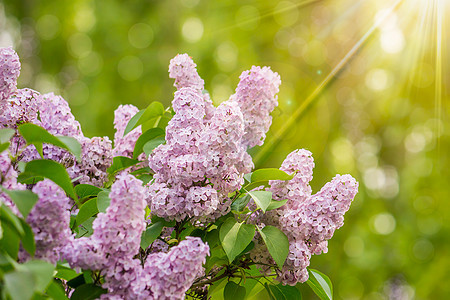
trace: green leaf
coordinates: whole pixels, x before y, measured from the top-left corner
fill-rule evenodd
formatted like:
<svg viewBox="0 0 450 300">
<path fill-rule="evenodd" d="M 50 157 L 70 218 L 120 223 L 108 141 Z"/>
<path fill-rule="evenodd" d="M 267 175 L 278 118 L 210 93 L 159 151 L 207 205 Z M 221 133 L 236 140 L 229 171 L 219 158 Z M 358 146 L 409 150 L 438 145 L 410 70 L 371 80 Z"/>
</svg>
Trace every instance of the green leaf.
<svg viewBox="0 0 450 300">
<path fill-rule="evenodd" d="M 285 286 L 281 284 L 276 285 L 268 284 L 266 282 L 265 286 L 268 292 L 271 299 L 278 300 L 301 300 L 302 296 L 299 290 L 295 287 L 287 285 Z"/>
<path fill-rule="evenodd" d="M 140 125 L 156 117 L 164 115 L 164 107 L 160 102 L 154 101 L 144 110 L 139 111 L 136 115 L 131 118 L 126 127 L 124 132 L 124 136 Z"/>
<path fill-rule="evenodd" d="M 79 197 L 81 199 L 89 197 L 97 196 L 98 193 L 102 191 L 102 189 L 92 185 L 86 184 L 79 184 L 74 187 L 76 193 Z"/>
<path fill-rule="evenodd" d="M 5 205 L 0 204 L 0 219 L 4 222 L 9 223 L 14 230 L 20 235 L 24 235 L 24 230 L 22 226 L 19 218 L 14 214 L 10 208 Z"/>
<path fill-rule="evenodd" d="M 245 288 L 232 281 L 229 281 L 226 285 L 224 289 L 224 300 L 241 300 L 245 299 L 246 292 Z"/>
<path fill-rule="evenodd" d="M 220 228 L 219 237 L 223 248 L 231 264 L 237 256 L 249 245 L 253 238 L 255 233 L 255 226 L 252 224 L 237 223 L 235 219 L 231 217 L 224 222 Z"/>
<path fill-rule="evenodd" d="M 4 188 L 2 188 L 3 192 L 5 192 L 11 199 L 16 205 L 18 209 L 24 218 L 26 219 L 28 215 L 38 200 L 39 199 L 37 195 L 29 190 L 8 190 Z"/>
<path fill-rule="evenodd" d="M 80 160 L 81 150 L 81 146 L 77 140 L 71 137 L 57 137 L 52 135 L 48 131 L 41 127 L 31 123 L 26 123 L 19 126 L 18 129 L 23 138 L 25 139 L 28 144 L 33 144 L 36 148 L 41 156 L 43 158 L 42 147 L 43 143 L 51 144 L 61 148 L 65 149 L 74 154 L 77 159 Z"/>
<path fill-rule="evenodd" d="M 62 264 L 57 264 L 56 269 L 57 272 L 55 276 L 57 278 L 63 279 L 67 281 L 69 281 L 78 276 L 80 275 L 74 270 L 66 266 L 60 265 Z"/>
<path fill-rule="evenodd" d="M 111 199 L 109 197 L 109 191 L 102 191 L 98 193 L 97 198 L 97 204 L 98 212 L 100 212 L 105 213 L 107 208 L 109 207 Z"/>
<path fill-rule="evenodd" d="M 267 211 L 268 211 L 279 208 L 284 205 L 285 205 L 288 200 L 286 198 L 285 200 L 281 200 L 277 201 L 278 200 L 272 200 L 266 210 Z"/>
<path fill-rule="evenodd" d="M 58 282 L 57 280 L 52 280 L 52 281 L 48 287 L 47 286 L 46 294 L 52 298 L 50 299 L 59 300 L 68 300 L 68 299 L 62 286 Z"/>
<path fill-rule="evenodd" d="M 32 256 L 34 256 L 36 248 L 34 236 L 34 234 L 30 226 L 22 219 L 20 219 L 22 225 L 24 230 L 24 234 L 21 238 L 23 248 Z"/>
<path fill-rule="evenodd" d="M 254 189 L 262 186 L 265 187 L 269 187 L 269 182 L 267 181 L 259 181 L 255 182 L 252 182 L 246 185 L 243 189 L 247 191 L 250 191 Z"/>
<path fill-rule="evenodd" d="M 20 242 L 20 236 L 17 232 L 17 231 L 13 229 L 12 225 L 9 223 L 7 223 L 2 220 L 2 224 L 3 234 L 2 239 L 0 239 L 0 249 L 4 250 L 9 256 L 15 260 L 17 259 L 18 255 L 19 248 Z"/>
<path fill-rule="evenodd" d="M 0 144 L 6 143 L 10 141 L 10 139 L 14 136 L 15 132 L 15 130 L 14 129 L 4 128 L 2 129 L 0 129 Z"/>
<path fill-rule="evenodd" d="M 126 157 L 122 156 L 117 156 L 113 158 L 113 162 L 111 166 L 107 169 L 107 171 L 109 174 L 113 174 L 121 170 L 123 170 L 140 162 L 139 161 L 139 160 Z"/>
<path fill-rule="evenodd" d="M 164 227 L 163 222 L 158 222 L 153 224 L 152 224 L 142 233 L 140 245 L 142 249 L 146 250 L 149 246 L 151 244 L 156 240 L 161 233 L 163 228 Z"/>
<path fill-rule="evenodd" d="M 0 153 L 4 151 L 9 148 L 10 144 L 11 143 L 7 142 L 5 143 L 0 143 Z"/>
<path fill-rule="evenodd" d="M 295 175 L 290 175 L 283 171 L 275 168 L 267 168 L 265 169 L 259 169 L 254 171 L 251 176 L 251 182 L 263 181 L 274 180 L 291 180 L 294 176 Z"/>
<path fill-rule="evenodd" d="M 27 271 L 15 271 L 4 274 L 4 278 L 3 278 L 5 286 L 6 294 L 10 296 L 12 300 L 17 300 L 30 299 L 34 293 L 36 283 L 36 279 L 31 272 Z"/>
<path fill-rule="evenodd" d="M 267 247 L 269 252 L 276 263 L 280 269 L 281 269 L 289 253 L 289 242 L 287 236 L 279 229 L 273 226 L 266 226 L 261 230 L 258 226 L 258 231 L 259 231 Z"/>
<path fill-rule="evenodd" d="M 163 137 L 158 137 L 148 142 L 143 146 L 143 150 L 146 155 L 149 156 L 155 148 L 159 146 L 160 145 L 165 143 L 165 138 Z"/>
<path fill-rule="evenodd" d="M 104 294 L 108 291 L 94 284 L 84 284 L 76 288 L 70 299 L 77 300 L 91 300 L 96 299 L 100 297 L 100 295 Z"/>
<path fill-rule="evenodd" d="M 243 176 L 246 181 L 250 183 L 251 181 L 252 183 L 252 172 L 250 173 L 248 173 Z"/>
<path fill-rule="evenodd" d="M 97 198 L 92 198 L 83 204 L 79 210 L 79 211 L 76 218 L 75 226 L 77 226 L 83 223 L 88 219 L 98 213 L 97 202 Z"/>
<path fill-rule="evenodd" d="M 333 289 L 331 281 L 327 276 L 319 271 L 312 269 L 308 269 L 309 273 L 309 278 L 307 282 L 307 283 L 318 297 L 323 300 L 332 300 L 333 298 Z"/>
<path fill-rule="evenodd" d="M 262 209 L 264 213 L 266 210 L 270 204 L 272 200 L 272 192 L 266 191 L 248 191 L 248 193 L 254 201 L 258 207 Z"/>
<path fill-rule="evenodd" d="M 231 205 L 231 210 L 234 211 L 239 212 L 244 210 L 244 209 L 247 205 L 250 199 L 250 196 L 247 194 L 241 197 L 240 197 L 234 201 Z"/>
<path fill-rule="evenodd" d="M 53 277 L 53 273 L 55 268 L 51 263 L 41 260 L 32 260 L 20 265 L 20 270 L 27 271 L 31 272 L 31 273 L 35 279 L 35 291 L 39 292 L 43 292 L 49 284 Z"/>
<path fill-rule="evenodd" d="M 64 144 L 65 144 L 69 151 L 79 160 L 81 159 L 82 148 L 80 142 L 79 144 L 78 140 L 72 137 L 66 136 L 54 136 L 59 140 Z"/>
<path fill-rule="evenodd" d="M 143 148 L 146 143 L 158 137 L 164 137 L 165 133 L 163 129 L 159 128 L 151 128 L 145 132 L 140 136 L 136 142 L 133 153 L 133 159 L 137 159 L 139 155 L 143 152 Z"/>
<path fill-rule="evenodd" d="M 21 181 L 36 177 L 44 177 L 49 179 L 61 187 L 66 193 L 70 197 L 75 200 L 78 199 L 77 197 L 70 178 L 65 168 L 60 164 L 54 161 L 50 160 L 34 160 L 27 163 L 25 167 L 25 171 L 18 176 L 18 181 L 23 182 Z"/>
</svg>

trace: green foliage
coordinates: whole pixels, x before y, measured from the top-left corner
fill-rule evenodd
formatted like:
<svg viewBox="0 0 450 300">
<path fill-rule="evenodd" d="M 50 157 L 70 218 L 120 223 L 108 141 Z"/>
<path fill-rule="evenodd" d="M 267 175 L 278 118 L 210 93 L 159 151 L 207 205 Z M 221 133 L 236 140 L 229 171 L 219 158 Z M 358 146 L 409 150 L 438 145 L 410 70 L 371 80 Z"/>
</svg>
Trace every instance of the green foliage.
<svg viewBox="0 0 450 300">
<path fill-rule="evenodd" d="M 262 209 L 263 212 L 266 212 L 267 209 L 271 203 L 272 199 L 272 193 L 268 191 L 249 191 L 248 193 L 258 207 Z"/>
<path fill-rule="evenodd" d="M 29 144 L 33 144 L 43 159 L 42 147 L 43 143 L 51 144 L 67 150 L 73 154 L 79 161 L 81 154 L 81 146 L 77 140 L 72 137 L 68 137 L 64 136 L 58 137 L 51 135 L 48 131 L 41 127 L 30 123 L 26 123 L 19 126 L 18 129 L 21 135 L 26 141 Z"/>
<path fill-rule="evenodd" d="M 333 298 L 333 289 L 331 281 L 326 275 L 316 270 L 312 269 L 308 269 L 309 273 L 309 278 L 307 282 L 307 283 L 318 297 L 322 300 L 332 300 Z"/>
<path fill-rule="evenodd" d="M 156 125 L 164 114 L 164 106 L 160 102 L 154 101 L 144 110 L 139 111 L 136 115 L 131 118 L 126 127 L 124 132 L 124 136 L 134 129 L 140 125 L 148 125 L 153 127 L 156 123 Z"/>
<path fill-rule="evenodd" d="M 25 166 L 25 171 L 18 176 L 18 182 L 29 182 L 29 180 L 35 179 L 39 180 L 40 178 L 44 177 L 49 179 L 61 187 L 65 191 L 67 195 L 73 199 L 78 199 L 76 195 L 75 191 L 70 178 L 65 168 L 60 164 L 54 161 L 50 160 L 35 160 L 28 162 Z"/>
<path fill-rule="evenodd" d="M 251 182 L 265 181 L 274 180 L 288 180 L 292 179 L 295 175 L 290 175 L 283 171 L 279 169 L 275 168 L 265 168 L 263 169 L 258 169 L 251 173 Z"/>
<path fill-rule="evenodd" d="M 79 198 L 82 199 L 93 197 L 98 195 L 102 190 L 102 189 L 92 185 L 86 184 L 79 184 L 74 187 L 75 191 Z"/>
<path fill-rule="evenodd" d="M 222 246 L 224 250 L 227 255 L 229 262 L 232 263 L 237 256 L 250 244 L 255 234 L 255 226 L 252 224 L 239 223 L 232 217 L 227 219 L 222 225 L 220 229 L 219 235 Z"/>
<path fill-rule="evenodd" d="M 75 225 L 73 226 L 77 226 L 82 224 L 91 217 L 97 214 L 99 211 L 97 207 L 97 198 L 92 198 L 86 202 L 81 206 L 77 215 Z"/>
<path fill-rule="evenodd" d="M 142 234 L 141 241 L 140 245 L 142 249 L 147 249 L 150 244 L 151 244 L 158 238 L 162 231 L 164 226 L 162 221 L 160 221 L 150 225 Z"/>
<path fill-rule="evenodd" d="M 113 162 L 111 166 L 107 169 L 107 172 L 111 175 L 113 175 L 120 171 L 137 164 L 138 162 L 139 164 L 139 160 L 126 157 L 122 156 L 117 156 L 113 158 Z"/>
<path fill-rule="evenodd" d="M 136 142 L 133 153 L 133 159 L 137 159 L 140 154 L 144 151 L 144 145 L 153 140 L 162 137 L 164 140 L 164 136 L 165 132 L 160 128 L 151 128 L 143 133 L 138 139 Z"/>
<path fill-rule="evenodd" d="M 111 201 L 109 197 L 109 191 L 102 191 L 98 193 L 97 200 L 97 207 L 99 212 L 105 213 L 107 208 L 108 206 L 109 208 L 110 201 Z"/>
<path fill-rule="evenodd" d="M 232 281 L 229 281 L 226 285 L 224 289 L 224 299 L 227 300 L 241 300 L 245 299 L 246 291 L 244 287 L 239 285 Z"/>
<path fill-rule="evenodd" d="M 149 141 L 143 146 L 143 150 L 147 157 L 148 156 L 149 156 L 155 148 L 159 146 L 160 145 L 165 143 L 165 138 L 163 137 L 157 137 L 154 139 Z"/>
<path fill-rule="evenodd" d="M 289 243 L 288 239 L 284 233 L 279 229 L 273 226 L 266 226 L 262 229 L 257 228 L 259 232 L 266 245 L 268 250 L 272 257 L 275 261 L 279 268 L 281 269 L 289 253 Z"/>
<path fill-rule="evenodd" d="M 28 190 L 8 190 L 2 187 L 2 191 L 7 194 L 16 205 L 19 211 L 22 215 L 25 219 L 26 218 L 38 200 L 38 196 L 32 192 Z"/>
<path fill-rule="evenodd" d="M 102 294 L 106 293 L 106 290 L 94 284 L 90 283 L 86 284 L 84 284 L 77 287 L 72 295 L 70 299 L 77 300 L 89 300 L 98 299 Z"/>
<path fill-rule="evenodd" d="M 301 300 L 302 296 L 299 290 L 295 287 L 280 284 L 276 285 L 266 283 L 264 285 L 268 293 L 271 300 Z"/>
</svg>

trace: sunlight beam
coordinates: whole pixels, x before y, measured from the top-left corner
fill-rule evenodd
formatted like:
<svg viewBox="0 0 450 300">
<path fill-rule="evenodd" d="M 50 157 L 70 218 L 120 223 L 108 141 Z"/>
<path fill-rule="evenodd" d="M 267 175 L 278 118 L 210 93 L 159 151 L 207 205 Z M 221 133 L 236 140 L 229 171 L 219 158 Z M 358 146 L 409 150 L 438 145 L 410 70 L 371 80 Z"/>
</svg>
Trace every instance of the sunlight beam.
<svg viewBox="0 0 450 300">
<path fill-rule="evenodd" d="M 383 23 L 390 14 L 399 7 L 403 0 L 397 0 L 381 17 L 376 19 L 374 23 L 368 30 L 339 62 L 321 82 L 316 88 L 303 102 L 300 106 L 281 127 L 275 135 L 267 141 L 265 142 L 265 146 L 256 154 L 254 160 L 256 165 L 265 160 L 272 150 L 286 133 L 290 127 L 294 125 L 310 105 L 315 101 L 326 86 L 343 68 L 357 52 L 368 40 L 379 26 Z"/>
</svg>

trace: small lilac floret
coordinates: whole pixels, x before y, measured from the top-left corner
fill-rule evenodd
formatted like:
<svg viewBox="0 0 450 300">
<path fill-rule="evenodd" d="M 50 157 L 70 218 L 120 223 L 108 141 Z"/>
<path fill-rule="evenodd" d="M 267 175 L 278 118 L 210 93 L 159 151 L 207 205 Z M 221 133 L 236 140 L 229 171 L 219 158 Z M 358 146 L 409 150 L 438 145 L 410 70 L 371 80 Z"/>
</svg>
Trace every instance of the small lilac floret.
<svg viewBox="0 0 450 300">
<path fill-rule="evenodd" d="M 6 48 L 0 48 L 0 107 L 3 102 L 8 99 L 11 95 L 15 93 L 17 85 L 17 80 L 20 74 L 21 65 L 17 54 L 11 46 Z"/>
</svg>

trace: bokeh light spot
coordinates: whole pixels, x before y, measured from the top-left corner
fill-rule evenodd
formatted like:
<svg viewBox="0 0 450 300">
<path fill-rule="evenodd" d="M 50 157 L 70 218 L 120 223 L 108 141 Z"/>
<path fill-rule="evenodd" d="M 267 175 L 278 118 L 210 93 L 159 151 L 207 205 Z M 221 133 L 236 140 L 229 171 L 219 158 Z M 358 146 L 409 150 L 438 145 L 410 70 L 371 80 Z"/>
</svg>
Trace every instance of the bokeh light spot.
<svg viewBox="0 0 450 300">
<path fill-rule="evenodd" d="M 383 235 L 387 235 L 391 233 L 395 230 L 396 226 L 396 221 L 394 217 L 389 213 L 385 212 L 387 213 L 382 213 L 378 214 L 372 218 L 372 222 L 373 228 L 374 229 L 376 233 Z"/>
<path fill-rule="evenodd" d="M 60 30 L 60 24 L 59 20 L 56 16 L 48 14 L 42 16 L 37 20 L 36 25 L 36 31 L 39 36 L 44 40 L 50 40 L 55 38 L 58 34 Z"/>
<path fill-rule="evenodd" d="M 217 62 L 220 69 L 226 72 L 231 71 L 236 67 L 237 60 L 238 54 L 238 49 L 234 43 L 230 41 L 226 41 L 226 42 L 221 43 L 216 50 L 215 54 L 215 58 Z"/>
<path fill-rule="evenodd" d="M 192 18 L 188 18 L 183 24 L 182 27 L 182 34 L 185 40 L 191 43 L 193 43 L 197 42 L 202 38 L 204 29 L 202 21 L 198 18 L 194 17 L 190 17 Z"/>
<path fill-rule="evenodd" d="M 129 29 L 128 34 L 128 39 L 131 45 L 136 48 L 141 49 L 145 48 L 149 46 L 153 40 L 154 34 L 152 29 L 150 25 L 143 23 L 138 23 L 136 24 L 135 24 Z"/>
<path fill-rule="evenodd" d="M 83 33 L 76 33 L 72 35 L 71 35 L 68 40 L 68 44 L 69 52 L 75 57 L 79 58 L 87 56 L 92 50 L 92 43 L 91 38 L 87 35 Z"/>
<path fill-rule="evenodd" d="M 103 60 L 101 56 L 97 53 L 96 52 L 92 52 L 86 56 L 79 59 L 78 64 L 78 68 L 82 74 L 90 76 L 96 75 L 100 72 L 103 65 Z"/>
<path fill-rule="evenodd" d="M 383 90 L 387 88 L 389 84 L 389 76 L 386 70 L 380 69 L 372 69 L 366 76 L 365 80 L 367 87 L 375 91 L 379 91 Z"/>
<path fill-rule="evenodd" d="M 124 80 L 129 81 L 134 81 L 138 79 L 142 76 L 144 67 L 142 62 L 140 58 L 135 56 L 126 56 L 119 61 L 117 69 L 119 74 Z"/>
</svg>

